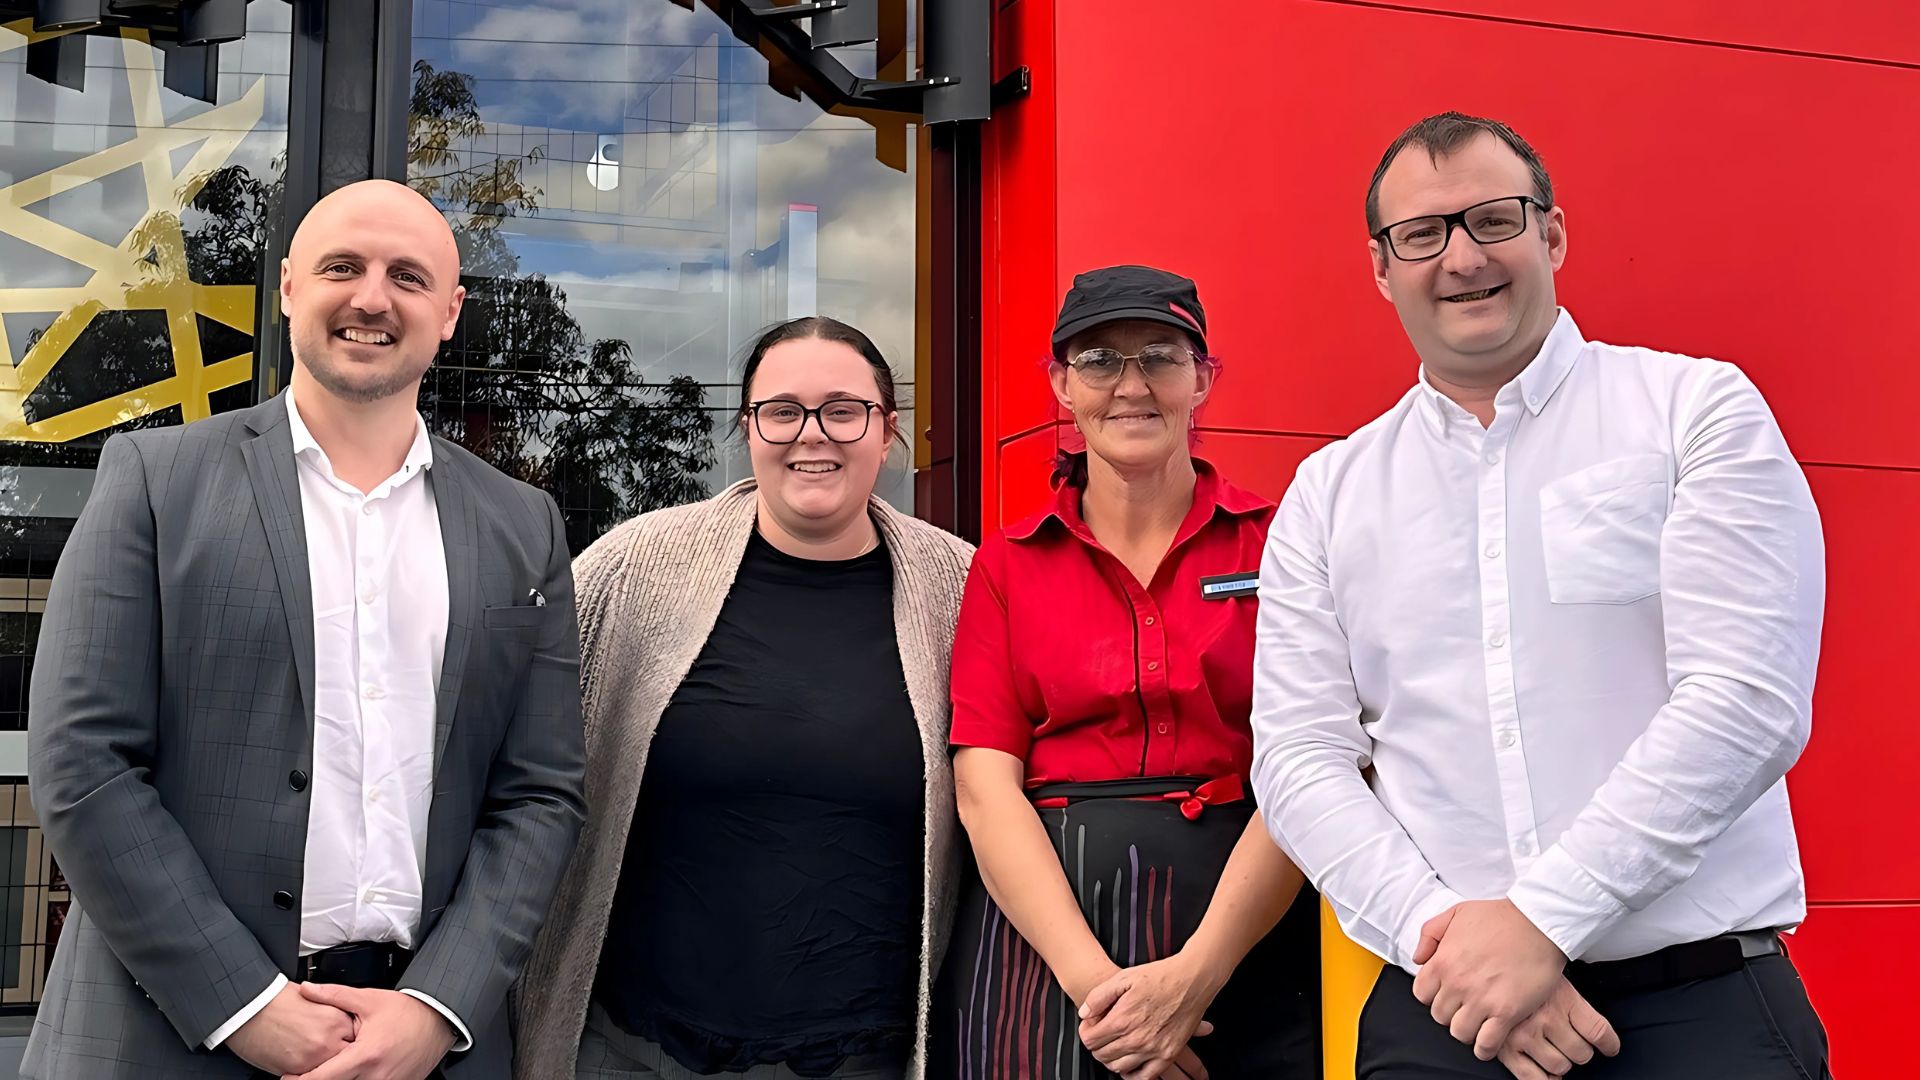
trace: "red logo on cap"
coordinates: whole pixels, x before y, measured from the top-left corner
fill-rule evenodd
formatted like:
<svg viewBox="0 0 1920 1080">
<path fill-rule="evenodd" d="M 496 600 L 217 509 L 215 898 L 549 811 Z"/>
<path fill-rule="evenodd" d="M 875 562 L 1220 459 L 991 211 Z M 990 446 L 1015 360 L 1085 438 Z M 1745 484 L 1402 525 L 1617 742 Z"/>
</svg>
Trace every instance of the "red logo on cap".
<svg viewBox="0 0 1920 1080">
<path fill-rule="evenodd" d="M 1198 320 L 1189 312 L 1177 304 L 1172 302 L 1168 302 L 1167 307 L 1177 315 L 1193 326 L 1198 330 Z"/>
</svg>

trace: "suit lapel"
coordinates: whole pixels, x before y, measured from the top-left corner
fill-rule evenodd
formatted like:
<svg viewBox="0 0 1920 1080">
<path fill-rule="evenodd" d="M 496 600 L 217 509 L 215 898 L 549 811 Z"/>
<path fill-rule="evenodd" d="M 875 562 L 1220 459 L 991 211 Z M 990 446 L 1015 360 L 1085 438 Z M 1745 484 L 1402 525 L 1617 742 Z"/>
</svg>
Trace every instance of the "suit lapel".
<svg viewBox="0 0 1920 1080">
<path fill-rule="evenodd" d="M 262 519 L 285 610 L 307 728 L 310 732 L 315 710 L 314 672 L 315 656 L 310 568 L 297 471 L 283 393 L 252 409 L 243 423 L 257 435 L 241 446 L 256 504 Z"/>
<path fill-rule="evenodd" d="M 453 724 L 465 667 L 479 613 L 479 580 L 476 509 L 458 457 L 444 448 L 442 440 L 436 438 L 434 461 L 428 473 L 440 526 L 448 577 L 449 614 L 441 675 L 437 689 L 434 749 L 434 773 L 436 780 Z"/>
</svg>

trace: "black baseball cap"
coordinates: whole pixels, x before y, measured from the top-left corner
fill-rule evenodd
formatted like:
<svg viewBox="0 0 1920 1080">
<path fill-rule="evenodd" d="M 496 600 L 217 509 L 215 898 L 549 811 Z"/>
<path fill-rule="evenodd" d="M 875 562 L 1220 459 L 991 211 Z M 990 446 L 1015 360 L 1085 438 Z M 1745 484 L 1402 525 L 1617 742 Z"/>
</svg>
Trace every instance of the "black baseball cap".
<svg viewBox="0 0 1920 1080">
<path fill-rule="evenodd" d="M 1088 271 L 1077 275 L 1062 304 L 1050 342 L 1057 358 L 1072 336 L 1097 325 L 1122 319 L 1140 319 L 1164 323 L 1181 329 L 1194 338 L 1202 354 L 1207 351 L 1205 316 L 1193 280 L 1158 268 L 1135 265 L 1119 265 Z"/>
</svg>

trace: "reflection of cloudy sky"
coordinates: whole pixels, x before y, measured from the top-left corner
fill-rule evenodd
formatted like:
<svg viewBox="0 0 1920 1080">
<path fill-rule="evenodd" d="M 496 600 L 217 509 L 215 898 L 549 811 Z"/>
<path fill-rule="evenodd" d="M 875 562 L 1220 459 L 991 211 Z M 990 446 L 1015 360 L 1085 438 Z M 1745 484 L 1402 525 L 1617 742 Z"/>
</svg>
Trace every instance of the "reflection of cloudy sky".
<svg viewBox="0 0 1920 1080">
<path fill-rule="evenodd" d="M 510 221 L 501 229 L 525 271 L 543 273 L 566 292 L 568 309 L 588 339 L 617 338 L 630 342 L 636 369 L 653 381 L 684 372 L 709 385 L 709 404 L 724 409 L 737 403 L 734 363 L 755 331 L 788 313 L 776 289 L 777 248 L 790 202 L 818 206 L 818 310 L 856 324 L 873 336 L 907 384 L 913 368 L 915 251 L 913 178 L 875 161 L 875 134 L 862 120 L 824 115 L 812 102 L 787 99 L 766 87 L 767 63 L 702 5 L 689 12 L 663 0 L 562 0 L 485 4 L 414 0 L 415 54 L 436 67 L 471 75 L 488 135 L 467 150 L 469 166 L 541 146 L 545 161 L 526 166 L 525 181 L 540 189 L 538 213 Z M 747 472 L 744 452 L 728 441 L 710 483 L 735 479 Z M 910 464 L 889 472 L 888 495 L 906 506 L 912 497 Z M 603 167 L 617 173 L 619 184 L 606 191 L 591 184 Z M 587 172 L 597 147 L 611 143 L 608 164 Z"/>
<path fill-rule="evenodd" d="M 559 0 L 509 7 L 416 0 L 416 35 L 451 39 L 416 41 L 416 52 L 438 66 L 474 76 L 483 119 L 502 154 L 542 145 L 548 160 L 528 168 L 527 181 L 541 188 L 540 213 L 508 223 L 505 232 L 525 271 L 543 273 L 567 289 L 570 309 L 589 338 L 618 337 L 633 343 L 636 365 L 653 378 L 681 370 L 712 384 L 732 379 L 728 365 L 754 329 L 786 313 L 771 293 L 774 275 L 748 253 L 776 246 L 789 202 L 819 206 L 819 309 L 866 328 L 905 375 L 912 370 L 914 259 L 913 179 L 874 160 L 874 132 L 859 120 L 824 115 L 812 102 L 788 100 L 765 86 L 766 60 L 742 45 L 704 6 L 688 12 L 662 0 Z M 600 139 L 612 141 L 621 186 L 599 193 L 588 184 L 588 161 Z M 691 116 L 680 88 L 716 83 L 719 95 Z M 674 196 L 636 205 L 650 193 L 672 189 Z M 663 122 L 662 101 L 683 107 Z"/>
<path fill-rule="evenodd" d="M 691 47 L 713 36 L 713 27 L 663 0 L 545 0 L 539 3 L 493 5 L 417 0 L 415 10 L 416 55 L 440 67 L 463 71 L 479 79 L 483 110 L 490 122 L 566 128 L 583 131 L 620 130 L 634 85 L 670 77 Z"/>
<path fill-rule="evenodd" d="M 732 184 L 724 172 L 718 187 L 722 204 L 741 199 L 749 226 L 730 251 L 725 231 L 663 222 L 625 227 L 617 241 L 568 234 L 554 209 L 512 223 L 511 243 L 524 271 L 541 272 L 566 286 L 585 334 L 647 341 L 646 321 L 657 317 L 661 305 L 683 306 L 734 294 L 744 333 L 787 313 L 776 303 L 761 303 L 762 294 L 774 284 L 773 272 L 749 257 L 746 250 L 774 248 L 790 201 L 819 207 L 818 273 L 820 310 L 866 329 L 903 371 L 911 368 L 915 263 L 912 179 L 873 160 L 871 133 L 826 131 L 806 134 L 759 151 L 754 187 Z M 726 381 L 724 372 L 690 371 L 705 382 Z M 636 360 L 649 367 L 649 359 L 636 348 Z M 733 340 L 725 352 L 745 343 Z"/>
</svg>

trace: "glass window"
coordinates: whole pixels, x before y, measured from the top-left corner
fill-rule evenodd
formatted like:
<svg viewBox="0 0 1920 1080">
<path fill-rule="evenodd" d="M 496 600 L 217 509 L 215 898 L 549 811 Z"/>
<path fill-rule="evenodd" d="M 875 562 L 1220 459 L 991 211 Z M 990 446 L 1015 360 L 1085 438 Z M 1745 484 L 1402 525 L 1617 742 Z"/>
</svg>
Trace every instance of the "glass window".
<svg viewBox="0 0 1920 1080">
<path fill-rule="evenodd" d="M 769 62 L 710 10 L 627 0 L 548 0 L 534 4 L 413 0 L 414 78 L 409 123 L 410 182 L 444 209 L 460 241 L 469 296 L 460 329 L 428 377 L 422 403 L 437 430 L 557 497 L 576 550 L 615 523 L 645 510 L 704 497 L 750 472 L 744 446 L 731 427 L 739 402 L 737 363 L 759 329 L 807 313 L 835 316 L 868 332 L 893 365 L 904 406 L 913 392 L 917 258 L 911 125 L 897 118 L 836 115 L 768 86 Z M 910 510 L 913 464 L 902 450 L 882 477 L 882 495 Z M 875 68 L 873 46 L 845 58 L 856 71 Z M 911 408 L 901 408 L 903 432 L 914 431 Z"/>
<path fill-rule="evenodd" d="M 58 936 L 71 902 L 70 893 L 47 848 L 24 780 L 0 782 L 0 894 L 0 1009 L 38 1002 Z"/>
<path fill-rule="evenodd" d="M 29 912 L 29 900 L 37 889 L 31 885 L 27 871 L 29 848 L 35 830 L 24 826 L 0 825 L 0 874 L 4 874 L 4 886 L 0 886 L 0 994 L 21 988 L 23 974 L 31 972 L 28 945 L 35 937 L 35 915 Z"/>
<path fill-rule="evenodd" d="M 28 19 L 0 26 L 0 776 L 22 770 L 27 680 L 48 580 L 73 521 L 89 493 L 100 446 L 111 432 L 185 422 L 252 403 L 258 286 L 278 220 L 286 146 L 292 9 L 285 3 L 250 4 L 245 41 L 217 47 L 210 80 L 204 53 L 156 48 L 143 30 L 111 29 L 65 39 L 70 61 L 52 82 L 36 74 L 30 56 L 59 48 L 58 35 L 35 35 Z M 171 89 L 172 84 L 204 92 L 212 101 Z"/>
</svg>

